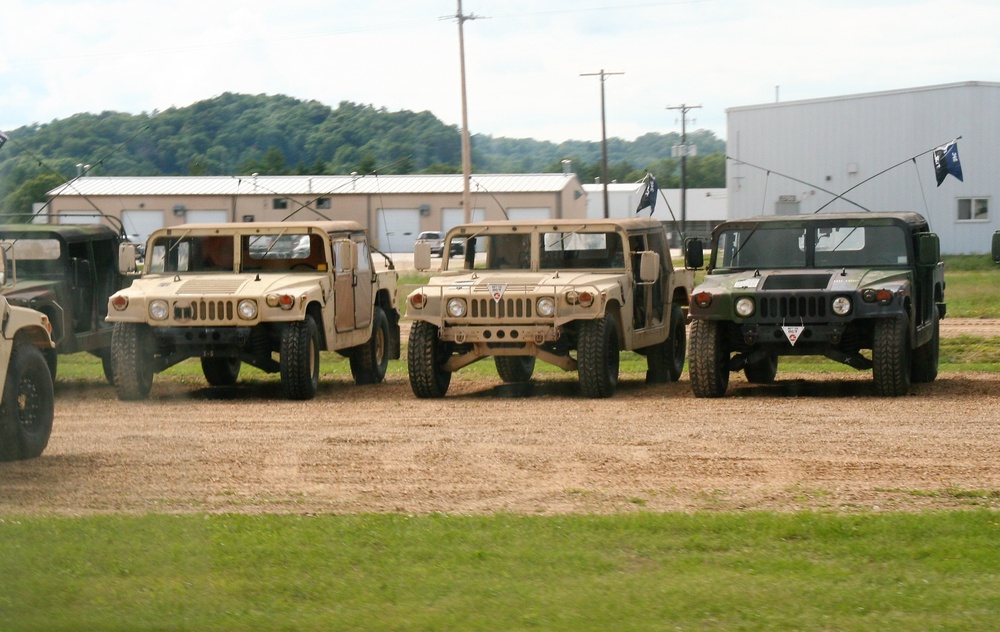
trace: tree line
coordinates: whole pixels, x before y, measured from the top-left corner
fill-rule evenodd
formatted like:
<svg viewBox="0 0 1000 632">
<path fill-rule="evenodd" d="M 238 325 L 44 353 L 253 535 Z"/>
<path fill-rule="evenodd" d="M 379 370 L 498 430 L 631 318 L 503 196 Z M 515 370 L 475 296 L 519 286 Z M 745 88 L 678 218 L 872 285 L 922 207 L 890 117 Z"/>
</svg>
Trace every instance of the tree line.
<svg viewBox="0 0 1000 632">
<path fill-rule="evenodd" d="M 287 96 L 226 93 L 188 106 L 139 114 L 115 112 L 82 113 L 43 124 L 35 123 L 8 132 L 9 139 L 0 152 L 0 210 L 9 220 L 30 212 L 32 203 L 44 201 L 46 191 L 84 173 L 103 176 L 222 175 L 327 175 L 356 173 L 461 173 L 461 136 L 459 127 L 445 124 L 429 112 L 396 111 L 343 101 L 335 109 L 316 101 L 303 101 Z M 562 143 L 474 134 L 471 140 L 474 173 L 530 173 L 562 171 L 565 159 L 582 182 L 596 182 L 601 173 L 601 142 L 571 140 Z M 672 147 L 680 142 L 679 134 L 648 133 L 634 140 L 608 139 L 609 179 L 624 182 L 638 181 L 650 171 L 663 188 L 679 187 L 679 160 L 670 157 Z M 689 188 L 725 187 L 725 142 L 706 129 L 688 133 L 688 142 L 697 146 L 699 154 L 686 160 L 686 181 Z"/>
</svg>

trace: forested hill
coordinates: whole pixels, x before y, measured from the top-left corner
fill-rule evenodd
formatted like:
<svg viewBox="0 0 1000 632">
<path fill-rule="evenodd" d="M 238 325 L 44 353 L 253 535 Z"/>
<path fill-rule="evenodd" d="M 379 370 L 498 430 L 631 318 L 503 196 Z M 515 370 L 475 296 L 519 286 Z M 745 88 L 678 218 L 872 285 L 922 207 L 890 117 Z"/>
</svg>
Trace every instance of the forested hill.
<svg viewBox="0 0 1000 632">
<path fill-rule="evenodd" d="M 227 93 L 186 107 L 136 115 L 116 112 L 82 113 L 67 118 L 6 131 L 11 140 L 0 150 L 0 199 L 5 213 L 26 211 L 33 201 L 42 201 L 45 191 L 77 175 L 79 164 L 91 165 L 90 174 L 103 176 L 130 175 L 327 174 L 368 173 L 457 173 L 461 171 L 460 131 L 457 126 L 446 125 L 429 112 L 396 111 L 342 101 L 335 109 L 315 101 L 304 101 L 281 95 L 251 95 Z M 569 159 L 582 182 L 591 182 L 600 174 L 601 142 L 582 141 L 553 142 L 472 135 L 474 171 L 482 173 L 520 173 L 561 171 L 563 159 Z M 614 138 L 608 140 L 610 178 L 633 182 L 651 170 L 663 186 L 676 186 L 677 162 L 670 158 L 672 146 L 679 142 L 679 134 L 648 133 L 632 141 Z M 698 156 L 688 161 L 688 187 L 724 187 L 725 143 L 707 130 L 688 133 L 688 141 L 698 146 Z"/>
</svg>

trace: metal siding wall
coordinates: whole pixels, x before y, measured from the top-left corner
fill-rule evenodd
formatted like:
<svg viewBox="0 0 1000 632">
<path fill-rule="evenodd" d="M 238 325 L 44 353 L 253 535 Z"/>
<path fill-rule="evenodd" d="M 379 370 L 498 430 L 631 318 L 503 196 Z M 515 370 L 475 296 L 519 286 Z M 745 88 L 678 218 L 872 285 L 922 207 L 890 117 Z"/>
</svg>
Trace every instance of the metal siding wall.
<svg viewBox="0 0 1000 632">
<path fill-rule="evenodd" d="M 733 109 L 728 112 L 729 155 L 771 170 L 771 174 L 730 160 L 726 166 L 730 218 L 773 213 L 779 195 L 796 195 L 802 213 L 812 213 L 834 197 L 820 189 L 840 193 L 857 186 L 845 196 L 871 210 L 911 210 L 925 215 L 941 239 L 943 253 L 988 253 L 992 233 L 1000 224 L 1000 161 L 996 148 L 1000 146 L 1000 86 L 993 84 L 959 84 L 949 86 L 822 100 Z M 949 177 L 937 188 L 929 152 L 863 184 L 860 183 L 881 171 L 961 135 L 959 149 L 965 182 Z M 990 197 L 990 221 L 981 223 L 955 222 L 958 197 Z M 860 210 L 855 206 L 838 199 L 824 210 Z M 782 173 L 811 184 L 798 183 L 774 172 Z M 848 172 L 851 164 L 857 164 L 857 173 Z"/>
</svg>

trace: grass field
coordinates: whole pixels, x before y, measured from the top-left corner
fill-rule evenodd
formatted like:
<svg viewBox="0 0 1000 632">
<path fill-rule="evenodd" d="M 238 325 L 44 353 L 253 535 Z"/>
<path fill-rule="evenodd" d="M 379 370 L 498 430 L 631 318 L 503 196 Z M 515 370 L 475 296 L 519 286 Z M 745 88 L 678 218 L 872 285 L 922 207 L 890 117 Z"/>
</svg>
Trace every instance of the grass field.
<svg viewBox="0 0 1000 632">
<path fill-rule="evenodd" d="M 633 514 L 613 516 L 322 515 L 318 516 L 182 515 L 59 517 L 5 515 L 0 507 L 0 578 L 0 630 L 563 630 L 762 629 L 829 630 L 996 629 L 1000 618 L 1000 515 L 986 510 L 908 514 L 762 513 Z M 949 317 L 1000 317 L 1000 269 L 971 258 L 948 258 Z M 942 341 L 942 371 L 1000 370 L 1000 342 L 996 339 L 965 336 Z M 99 360 L 79 354 L 61 359 L 60 372 L 67 379 L 102 381 Z M 840 365 L 824 360 L 795 359 L 794 370 L 840 370 Z M 197 364 L 187 362 L 171 370 L 172 379 L 201 378 Z M 348 371 L 345 360 L 324 353 L 324 372 Z M 644 360 L 633 353 L 623 356 L 623 371 L 644 371 Z M 391 371 L 405 372 L 404 362 L 392 362 Z M 1000 489 L 976 491 L 993 499 Z M 492 365 L 467 369 L 494 372 Z"/>
</svg>

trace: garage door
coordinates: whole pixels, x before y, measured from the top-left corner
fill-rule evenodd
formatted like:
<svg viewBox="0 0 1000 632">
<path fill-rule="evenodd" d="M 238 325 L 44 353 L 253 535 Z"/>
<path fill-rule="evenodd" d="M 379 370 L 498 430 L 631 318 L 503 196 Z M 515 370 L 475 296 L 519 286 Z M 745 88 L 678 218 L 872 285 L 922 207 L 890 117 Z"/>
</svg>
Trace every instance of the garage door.
<svg viewBox="0 0 1000 632">
<path fill-rule="evenodd" d="M 230 221 L 229 212 L 225 210 L 186 210 L 184 219 L 185 223 L 225 223 Z"/>
<path fill-rule="evenodd" d="M 551 218 L 551 209 L 546 207 L 531 208 L 528 207 L 524 208 L 515 208 L 507 209 L 507 215 L 510 220 L 522 221 L 541 220 L 547 220 Z"/>
<path fill-rule="evenodd" d="M 164 226 L 163 212 L 156 210 L 122 210 L 122 221 L 126 234 L 131 241 L 140 243 L 144 243 L 151 232 Z"/>
<path fill-rule="evenodd" d="M 442 210 L 442 228 L 445 233 L 454 227 L 464 223 L 464 210 L 461 208 L 446 208 Z M 475 208 L 471 210 L 471 221 L 476 222 L 485 220 L 485 209 L 481 208 Z"/>
<path fill-rule="evenodd" d="M 377 247 L 384 252 L 396 252 L 401 253 L 413 251 L 415 241 L 420 231 L 420 214 L 419 209 L 380 209 L 376 212 L 377 218 Z"/>
</svg>

